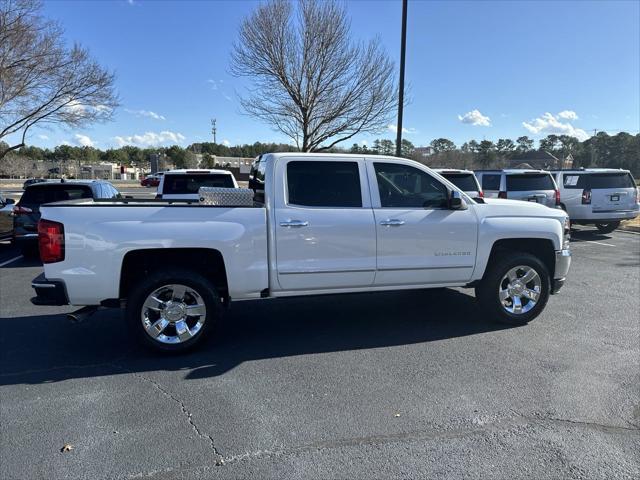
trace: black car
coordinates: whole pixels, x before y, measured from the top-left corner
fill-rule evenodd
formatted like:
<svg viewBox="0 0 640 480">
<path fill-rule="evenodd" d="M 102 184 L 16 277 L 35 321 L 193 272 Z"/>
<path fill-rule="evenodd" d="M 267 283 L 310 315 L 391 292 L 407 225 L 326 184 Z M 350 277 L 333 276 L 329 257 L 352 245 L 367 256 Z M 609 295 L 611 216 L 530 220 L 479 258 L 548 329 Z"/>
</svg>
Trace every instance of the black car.
<svg viewBox="0 0 640 480">
<path fill-rule="evenodd" d="M 28 186 L 13 210 L 13 240 L 15 245 L 19 246 L 24 256 L 36 256 L 38 252 L 38 242 L 37 225 L 40 218 L 40 205 L 48 203 L 86 198 L 100 199 L 119 198 L 120 194 L 110 182 L 99 180 L 90 180 L 82 181 L 73 181 L 49 182 L 36 183 Z"/>
<path fill-rule="evenodd" d="M 25 191 L 27 187 L 34 184 L 39 183 L 47 182 L 49 180 L 42 178 L 30 178 L 32 179 L 27 179 L 23 184 L 23 188 Z"/>
</svg>

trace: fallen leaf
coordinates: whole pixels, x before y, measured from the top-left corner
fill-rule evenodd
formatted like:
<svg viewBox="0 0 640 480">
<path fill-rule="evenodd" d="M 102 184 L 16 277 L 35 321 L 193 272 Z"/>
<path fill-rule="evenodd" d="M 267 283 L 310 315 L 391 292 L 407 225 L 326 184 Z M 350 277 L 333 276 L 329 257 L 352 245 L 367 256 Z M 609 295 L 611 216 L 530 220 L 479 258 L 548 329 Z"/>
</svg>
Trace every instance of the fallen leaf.
<svg viewBox="0 0 640 480">
<path fill-rule="evenodd" d="M 75 448 L 74 447 L 72 444 L 64 444 L 60 451 L 63 453 L 71 451 Z"/>
</svg>

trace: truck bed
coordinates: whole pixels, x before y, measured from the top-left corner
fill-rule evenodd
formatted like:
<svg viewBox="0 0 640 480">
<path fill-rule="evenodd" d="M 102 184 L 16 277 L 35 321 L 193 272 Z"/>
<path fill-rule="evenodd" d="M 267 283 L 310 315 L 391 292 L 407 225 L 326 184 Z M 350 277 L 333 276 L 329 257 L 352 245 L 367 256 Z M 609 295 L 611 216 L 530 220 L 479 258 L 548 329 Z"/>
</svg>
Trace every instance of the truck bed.
<svg viewBox="0 0 640 480">
<path fill-rule="evenodd" d="M 47 278 L 52 280 L 64 278 L 71 303 L 75 305 L 95 304 L 96 300 L 119 298 L 122 266 L 129 252 L 144 250 L 183 249 L 209 249 L 218 251 L 224 260 L 230 288 L 229 294 L 236 299 L 259 298 L 262 290 L 268 287 L 267 248 L 267 217 L 266 208 L 200 205 L 196 202 L 128 199 L 119 199 L 99 201 L 81 200 L 42 205 L 42 219 L 63 223 L 66 240 L 64 261 L 46 265 Z"/>
</svg>

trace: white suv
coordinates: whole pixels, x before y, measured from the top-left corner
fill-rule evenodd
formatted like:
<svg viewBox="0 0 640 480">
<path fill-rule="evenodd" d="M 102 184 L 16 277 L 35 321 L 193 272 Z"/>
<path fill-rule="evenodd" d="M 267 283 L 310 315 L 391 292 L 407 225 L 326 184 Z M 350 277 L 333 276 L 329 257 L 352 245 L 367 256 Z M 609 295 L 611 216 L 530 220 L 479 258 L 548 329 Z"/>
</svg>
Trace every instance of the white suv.
<svg viewBox="0 0 640 480">
<path fill-rule="evenodd" d="M 433 170 L 438 173 L 457 187 L 466 193 L 467 195 L 476 200 L 484 197 L 482 189 L 473 171 L 469 170 L 440 168 Z"/>
<path fill-rule="evenodd" d="M 629 170 L 593 168 L 587 169 L 552 171 L 561 190 L 561 206 L 568 213 L 572 223 L 583 224 L 594 224 L 601 233 L 609 233 L 615 230 L 619 225 L 621 220 L 632 219 L 638 216 L 640 212 L 640 206 L 638 202 L 638 188 Z"/>
<path fill-rule="evenodd" d="M 496 198 L 520 200 L 539 203 L 552 208 L 560 207 L 560 193 L 552 174 L 548 171 L 531 169 L 505 169 L 503 170 L 476 170 L 475 172 L 486 198 Z"/>
<path fill-rule="evenodd" d="M 210 187 L 239 188 L 235 178 L 231 172 L 226 170 L 208 169 L 180 169 L 166 171 L 162 176 L 158 185 L 156 198 L 167 200 L 199 200 L 199 191 L 200 187 Z"/>
</svg>

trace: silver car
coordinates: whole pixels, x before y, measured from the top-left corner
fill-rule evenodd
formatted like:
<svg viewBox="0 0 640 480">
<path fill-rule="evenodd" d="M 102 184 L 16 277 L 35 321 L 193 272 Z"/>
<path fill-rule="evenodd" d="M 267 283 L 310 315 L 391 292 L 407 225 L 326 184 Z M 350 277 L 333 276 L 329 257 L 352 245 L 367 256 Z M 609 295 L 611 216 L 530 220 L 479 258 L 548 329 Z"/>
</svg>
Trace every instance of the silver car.
<svg viewBox="0 0 640 480">
<path fill-rule="evenodd" d="M 469 196 L 474 199 L 483 198 L 484 195 L 479 183 L 473 171 L 470 170 L 437 168 L 433 170 L 438 173 L 463 191 Z"/>
<path fill-rule="evenodd" d="M 560 192 L 552 175 L 549 171 L 530 169 L 506 169 L 502 170 L 480 170 L 475 172 L 480 182 L 484 195 L 488 198 L 501 198 L 536 202 L 552 208 L 560 208 Z"/>
<path fill-rule="evenodd" d="M 619 225 L 621 220 L 632 219 L 640 215 L 640 206 L 638 202 L 638 189 L 632 175 L 628 170 L 595 168 L 553 171 L 561 191 L 561 206 L 568 213 L 572 223 L 595 225 L 601 233 L 609 233 L 615 230 Z"/>
</svg>

